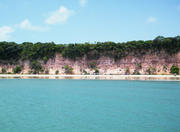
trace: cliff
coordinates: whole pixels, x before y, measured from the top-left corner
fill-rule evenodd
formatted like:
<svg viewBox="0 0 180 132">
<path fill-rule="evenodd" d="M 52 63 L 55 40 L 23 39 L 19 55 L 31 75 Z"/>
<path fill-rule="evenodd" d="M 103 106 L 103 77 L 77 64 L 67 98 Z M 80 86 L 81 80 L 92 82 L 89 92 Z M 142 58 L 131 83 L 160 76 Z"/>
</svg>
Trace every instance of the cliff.
<svg viewBox="0 0 180 132">
<path fill-rule="evenodd" d="M 89 60 L 85 57 L 74 60 L 62 57 L 62 55 L 57 53 L 54 57 L 50 59 L 45 63 L 41 60 L 39 60 L 43 68 L 42 75 L 45 71 L 49 71 L 46 73 L 51 74 L 66 74 L 65 72 L 65 68 L 63 67 L 67 66 L 72 67 L 72 74 L 102 74 L 100 75 L 109 74 L 117 75 L 132 74 L 148 74 L 146 75 L 152 74 L 156 74 L 160 75 L 165 74 L 167 75 L 170 74 L 170 68 L 174 65 L 180 67 L 180 52 L 172 56 L 169 55 L 164 52 L 162 52 L 158 54 L 153 54 L 149 53 L 141 56 L 137 56 L 129 55 L 123 58 L 116 60 L 116 61 L 112 58 L 104 56 L 102 56 L 98 59 L 95 59 Z M 19 61 L 18 64 L 23 66 L 21 74 L 28 74 L 31 70 L 30 65 L 30 61 L 28 60 L 24 60 L 26 61 Z M 13 67 L 14 69 L 17 65 L 13 64 L 9 64 L 5 65 L 6 64 L 1 64 L 0 67 L 0 71 L 4 68 L 9 72 L 13 73 Z M 57 70 L 60 73 L 56 73 Z M 98 72 L 95 71 L 98 70 Z"/>
<path fill-rule="evenodd" d="M 127 74 L 126 75 L 132 74 L 136 75 L 149 74 L 147 75 L 157 74 L 179 74 L 180 60 L 180 36 L 166 38 L 161 36 L 157 36 L 154 40 L 141 41 L 130 41 L 125 43 L 103 42 L 98 42 L 94 44 L 87 43 L 81 44 L 56 44 L 52 42 L 50 43 L 35 43 L 25 42 L 21 44 L 18 44 L 14 42 L 0 42 L 0 73 L 8 73 L 35 74 L 87 74 L 85 75 L 94 74 L 98 74 L 102 75 L 106 74 L 121 75 Z"/>
</svg>

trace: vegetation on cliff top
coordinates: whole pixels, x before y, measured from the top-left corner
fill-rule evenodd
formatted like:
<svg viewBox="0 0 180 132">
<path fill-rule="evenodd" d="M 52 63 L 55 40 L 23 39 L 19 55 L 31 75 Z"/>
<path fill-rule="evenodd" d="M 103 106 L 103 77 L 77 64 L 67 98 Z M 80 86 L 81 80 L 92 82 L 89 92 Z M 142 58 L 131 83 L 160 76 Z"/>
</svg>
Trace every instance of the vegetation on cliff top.
<svg viewBox="0 0 180 132">
<path fill-rule="evenodd" d="M 14 63 L 18 61 L 19 60 L 28 60 L 32 61 L 37 60 L 43 60 L 45 64 L 46 63 L 48 59 L 54 57 L 56 52 L 57 53 L 61 53 L 63 57 L 75 60 L 84 56 L 86 56 L 88 60 L 89 59 L 98 59 L 101 55 L 110 57 L 115 59 L 116 60 L 126 56 L 130 54 L 136 56 L 141 56 L 147 53 L 158 53 L 162 51 L 166 52 L 167 54 L 172 55 L 180 51 L 180 36 L 174 37 L 165 38 L 161 36 L 159 36 L 153 40 L 145 41 L 139 40 L 141 41 L 132 41 L 124 43 L 104 42 L 98 42 L 95 44 L 86 43 L 82 44 L 56 44 L 52 42 L 50 43 L 41 43 L 39 42 L 34 44 L 29 42 L 25 42 L 21 44 L 18 44 L 14 42 L 0 42 L 0 63 L 5 63 L 9 62 Z"/>
</svg>

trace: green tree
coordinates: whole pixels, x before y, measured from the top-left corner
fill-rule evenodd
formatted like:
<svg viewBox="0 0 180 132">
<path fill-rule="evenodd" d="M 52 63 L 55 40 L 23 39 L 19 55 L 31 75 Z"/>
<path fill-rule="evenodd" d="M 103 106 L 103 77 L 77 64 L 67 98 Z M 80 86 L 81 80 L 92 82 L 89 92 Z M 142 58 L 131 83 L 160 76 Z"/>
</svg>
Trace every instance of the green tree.
<svg viewBox="0 0 180 132">
<path fill-rule="evenodd" d="M 179 75 L 177 74 L 179 74 L 179 69 L 180 71 L 179 67 L 178 67 L 174 65 L 173 65 L 170 70 L 170 73 L 175 74 Z"/>
<path fill-rule="evenodd" d="M 5 68 L 2 68 L 1 70 L 1 74 L 2 72 L 3 74 L 7 72 Z"/>
<path fill-rule="evenodd" d="M 49 59 L 54 57 L 56 53 L 60 53 L 63 57 L 74 60 L 85 57 L 89 60 L 95 60 L 95 61 L 101 57 L 99 56 L 104 56 L 112 58 L 116 61 L 117 61 L 122 58 L 127 56 L 130 55 L 137 57 L 142 57 L 143 55 L 151 53 L 152 54 L 156 53 L 157 54 L 162 53 L 161 51 L 165 52 L 165 54 L 172 55 L 178 53 L 180 50 L 180 38 L 179 36 L 175 37 L 168 37 L 166 38 L 162 36 L 157 36 L 154 40 L 142 41 L 143 40 L 137 41 L 132 41 L 120 43 L 108 42 L 87 43 L 81 44 L 69 44 L 67 45 L 63 44 L 59 44 L 57 45 L 53 42 L 47 43 L 43 43 L 39 42 L 37 43 L 25 42 L 21 44 L 18 44 L 14 42 L 0 42 L 0 57 L 1 63 L 3 62 L 4 63 L 17 64 L 19 60 L 27 60 L 32 61 L 43 60 L 45 64 Z"/>
<path fill-rule="evenodd" d="M 13 68 L 13 73 L 16 74 L 21 72 L 22 70 L 23 69 L 19 66 L 15 66 L 17 67 Z"/>
</svg>

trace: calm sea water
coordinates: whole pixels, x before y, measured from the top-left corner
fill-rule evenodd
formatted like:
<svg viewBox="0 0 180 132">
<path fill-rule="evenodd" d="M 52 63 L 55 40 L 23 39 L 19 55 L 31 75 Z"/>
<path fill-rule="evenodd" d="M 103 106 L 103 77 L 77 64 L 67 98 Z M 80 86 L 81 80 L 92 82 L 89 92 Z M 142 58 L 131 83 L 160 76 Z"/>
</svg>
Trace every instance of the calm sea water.
<svg viewBox="0 0 180 132">
<path fill-rule="evenodd" d="M 123 81 L 111 81 L 89 80 L 53 80 L 29 79 L 25 80 L 17 79 L 0 79 L 0 132 L 180 132 L 180 82 L 167 82 Z"/>
</svg>

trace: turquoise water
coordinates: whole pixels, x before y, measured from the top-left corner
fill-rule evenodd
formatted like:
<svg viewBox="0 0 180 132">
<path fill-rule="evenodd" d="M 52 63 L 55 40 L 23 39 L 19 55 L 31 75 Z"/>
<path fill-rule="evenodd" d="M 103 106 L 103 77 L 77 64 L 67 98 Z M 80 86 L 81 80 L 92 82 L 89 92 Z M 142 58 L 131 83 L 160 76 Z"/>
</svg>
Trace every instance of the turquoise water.
<svg viewBox="0 0 180 132">
<path fill-rule="evenodd" d="M 180 82 L 168 82 L 122 81 L 111 81 L 89 80 L 53 80 L 29 79 L 25 80 L 17 79 L 0 79 L 0 132 L 180 132 Z"/>
</svg>

